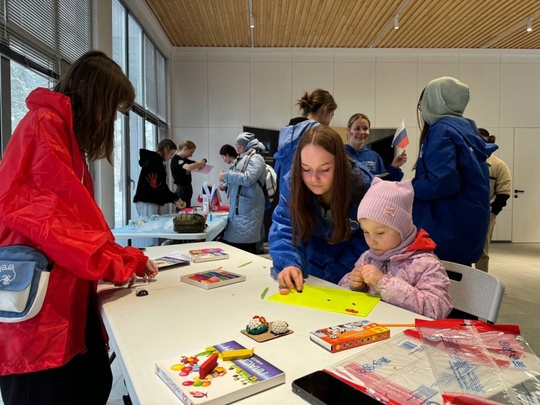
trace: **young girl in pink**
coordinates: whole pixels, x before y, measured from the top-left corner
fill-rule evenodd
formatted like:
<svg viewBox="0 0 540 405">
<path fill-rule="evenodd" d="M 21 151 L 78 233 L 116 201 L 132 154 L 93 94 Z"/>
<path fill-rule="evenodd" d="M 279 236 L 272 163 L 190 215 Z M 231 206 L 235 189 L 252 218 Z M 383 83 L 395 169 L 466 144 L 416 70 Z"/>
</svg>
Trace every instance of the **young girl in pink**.
<svg viewBox="0 0 540 405">
<path fill-rule="evenodd" d="M 434 319 L 446 318 L 452 308 L 451 299 L 448 293 L 449 278 L 441 262 L 433 252 L 436 246 L 424 229 L 417 230 L 412 221 L 412 208 L 414 193 L 411 181 L 396 182 L 384 181 L 375 177 L 370 188 L 360 203 L 358 210 L 358 218 L 367 243 L 370 249 L 362 254 L 356 263 L 355 268 L 340 280 L 339 285 L 356 291 L 367 292 L 380 295 L 382 300 L 389 303 Z"/>
</svg>

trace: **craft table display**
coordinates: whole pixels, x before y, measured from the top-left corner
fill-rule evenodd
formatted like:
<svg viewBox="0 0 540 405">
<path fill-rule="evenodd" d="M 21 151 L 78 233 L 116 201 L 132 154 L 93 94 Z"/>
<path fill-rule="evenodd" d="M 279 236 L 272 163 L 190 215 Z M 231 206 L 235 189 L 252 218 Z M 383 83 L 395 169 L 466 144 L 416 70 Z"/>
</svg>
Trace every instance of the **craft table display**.
<svg viewBox="0 0 540 405">
<path fill-rule="evenodd" d="M 186 240 L 190 241 L 201 240 L 205 240 L 209 241 L 214 239 L 225 229 L 228 219 L 228 213 L 221 212 L 217 213 L 212 213 L 212 219 L 207 221 L 207 227 L 203 233 L 179 233 L 174 231 L 172 220 L 176 214 L 166 215 L 162 215 L 156 220 L 147 222 L 140 227 L 131 228 L 127 226 L 112 229 L 113 234 L 117 240 L 130 240 L 136 238 L 159 238 L 177 240 Z"/>
<path fill-rule="evenodd" d="M 101 309 L 110 339 L 111 349 L 115 352 L 133 404 L 153 405 L 158 404 L 181 404 L 179 400 L 154 372 L 156 361 L 220 342 L 235 340 L 245 347 L 254 348 L 256 353 L 284 371 L 286 375 L 286 383 L 242 400 L 242 404 L 280 403 L 285 404 L 306 403 L 291 391 L 291 383 L 294 379 L 342 360 L 365 348 L 366 346 L 332 354 L 309 340 L 310 331 L 366 318 L 353 313 L 325 311 L 298 305 L 288 305 L 268 300 L 278 289 L 277 282 L 270 277 L 271 261 L 218 242 L 201 242 L 148 248 L 145 253 L 150 257 L 159 257 L 171 251 L 186 250 L 210 247 L 221 247 L 230 255 L 229 259 L 214 262 L 192 263 L 188 266 L 173 268 L 160 272 L 155 280 L 143 286 L 149 295 L 136 297 L 135 290 L 142 287 L 140 283 L 131 288 L 119 288 L 109 284 L 100 284 L 99 289 Z M 202 289 L 179 281 L 181 276 L 195 272 L 213 270 L 219 267 L 223 270 L 245 275 L 247 281 L 209 290 Z M 293 333 L 260 343 L 241 333 L 254 315 L 264 316 L 269 321 L 286 321 Z M 370 321 L 385 324 L 412 323 L 421 316 L 380 301 L 367 316 Z M 306 286 L 338 287 L 319 279 L 311 277 L 306 279 Z M 394 327 L 390 333 L 396 334 L 406 328 Z"/>
</svg>

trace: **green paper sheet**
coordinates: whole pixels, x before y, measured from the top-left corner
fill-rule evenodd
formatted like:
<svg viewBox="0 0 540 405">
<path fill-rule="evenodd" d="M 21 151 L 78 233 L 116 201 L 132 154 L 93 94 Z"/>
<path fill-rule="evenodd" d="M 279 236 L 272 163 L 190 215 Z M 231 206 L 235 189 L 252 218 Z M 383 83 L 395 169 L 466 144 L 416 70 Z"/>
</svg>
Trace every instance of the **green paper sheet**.
<svg viewBox="0 0 540 405">
<path fill-rule="evenodd" d="M 278 292 L 267 298 L 268 301 L 300 306 L 316 309 L 329 311 L 366 317 L 372 310 L 380 300 L 380 296 L 343 289 L 312 286 L 304 284 L 302 293 L 299 293 L 295 290 L 291 290 L 288 295 L 283 295 Z"/>
</svg>

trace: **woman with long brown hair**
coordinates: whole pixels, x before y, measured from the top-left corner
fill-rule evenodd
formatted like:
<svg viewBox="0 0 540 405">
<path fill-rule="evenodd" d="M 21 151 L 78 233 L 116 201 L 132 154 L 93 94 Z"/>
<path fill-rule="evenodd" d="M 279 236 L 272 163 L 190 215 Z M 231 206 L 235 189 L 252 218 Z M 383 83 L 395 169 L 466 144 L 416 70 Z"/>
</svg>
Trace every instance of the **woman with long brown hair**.
<svg viewBox="0 0 540 405">
<path fill-rule="evenodd" d="M 336 131 L 324 124 L 310 128 L 300 138 L 294 157 L 291 171 L 285 176 L 282 186 L 279 203 L 273 214 L 273 221 L 269 236 L 269 248 L 280 286 L 302 290 L 303 275 L 310 274 L 338 284 L 342 276 L 353 268 L 356 260 L 367 248 L 363 235 L 356 218 L 356 210 L 366 188 L 358 168 L 347 156 L 342 139 Z"/>
<path fill-rule="evenodd" d="M 105 331 L 98 306 L 97 289 L 98 280 L 103 279 L 119 284 L 133 285 L 138 277 L 153 278 L 158 272 L 157 266 L 137 248 L 118 246 L 99 207 L 93 197 L 93 183 L 86 161 L 106 158 L 111 161 L 114 137 L 114 123 L 118 110 L 127 111 L 134 102 L 135 94 L 133 86 L 117 64 L 102 52 L 92 51 L 80 57 L 52 90 L 40 87 L 31 92 L 26 101 L 29 110 L 15 130 L 7 146 L 0 169 L 0 245 L 27 245 L 41 250 L 53 264 L 43 306 L 37 315 L 20 323 L 0 323 L 0 387 L 4 404 L 106 404 L 112 385 L 112 375 L 108 354 L 108 337 Z"/>
</svg>

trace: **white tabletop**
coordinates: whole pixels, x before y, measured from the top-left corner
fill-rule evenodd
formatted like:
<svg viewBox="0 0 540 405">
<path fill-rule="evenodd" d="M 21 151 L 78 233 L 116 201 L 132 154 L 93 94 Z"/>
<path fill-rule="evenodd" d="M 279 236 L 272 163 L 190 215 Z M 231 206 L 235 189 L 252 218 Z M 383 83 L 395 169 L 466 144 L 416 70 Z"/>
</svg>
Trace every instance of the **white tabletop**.
<svg viewBox="0 0 540 405">
<path fill-rule="evenodd" d="M 358 320 L 357 316 L 317 310 L 261 300 L 261 295 L 268 286 L 267 297 L 278 291 L 277 284 L 270 276 L 271 261 L 245 252 L 219 242 L 202 242 L 188 244 L 148 248 L 146 254 L 150 257 L 156 257 L 174 250 L 180 251 L 205 247 L 221 247 L 231 255 L 229 259 L 203 263 L 198 263 L 163 271 L 156 277 L 156 281 L 145 286 L 149 294 L 140 298 L 135 295 L 135 288 L 118 288 L 105 283 L 99 286 L 104 321 L 110 337 L 111 348 L 115 351 L 133 404 L 155 405 L 181 403 L 171 390 L 156 376 L 154 366 L 156 361 L 230 340 L 235 340 L 246 347 L 254 347 L 256 353 L 286 372 L 286 383 L 243 400 L 242 403 L 254 404 L 269 403 L 288 404 L 305 402 L 291 391 L 291 381 L 311 372 L 325 367 L 357 353 L 362 347 L 332 354 L 309 340 L 309 332 L 320 328 Z M 235 284 L 208 290 L 180 282 L 180 276 L 198 271 L 210 270 L 220 266 L 225 270 L 246 275 L 246 281 Z M 285 320 L 294 333 L 259 344 L 241 333 L 253 315 L 264 316 L 268 321 Z M 415 318 L 424 318 L 419 315 L 380 301 L 366 319 L 380 323 L 413 323 Z M 326 286 L 331 284 L 309 276 L 306 284 Z M 392 328 L 392 335 L 400 332 L 403 328 Z"/>
<path fill-rule="evenodd" d="M 112 232 L 116 239 L 151 238 L 160 238 L 178 240 L 213 240 L 225 229 L 228 219 L 228 213 L 212 213 L 212 219 L 206 221 L 207 226 L 204 232 L 196 233 L 178 233 L 173 230 L 173 219 L 176 214 L 166 215 L 160 216 L 157 220 L 148 222 L 141 226 L 133 229 L 127 226 L 112 229 Z"/>
</svg>

